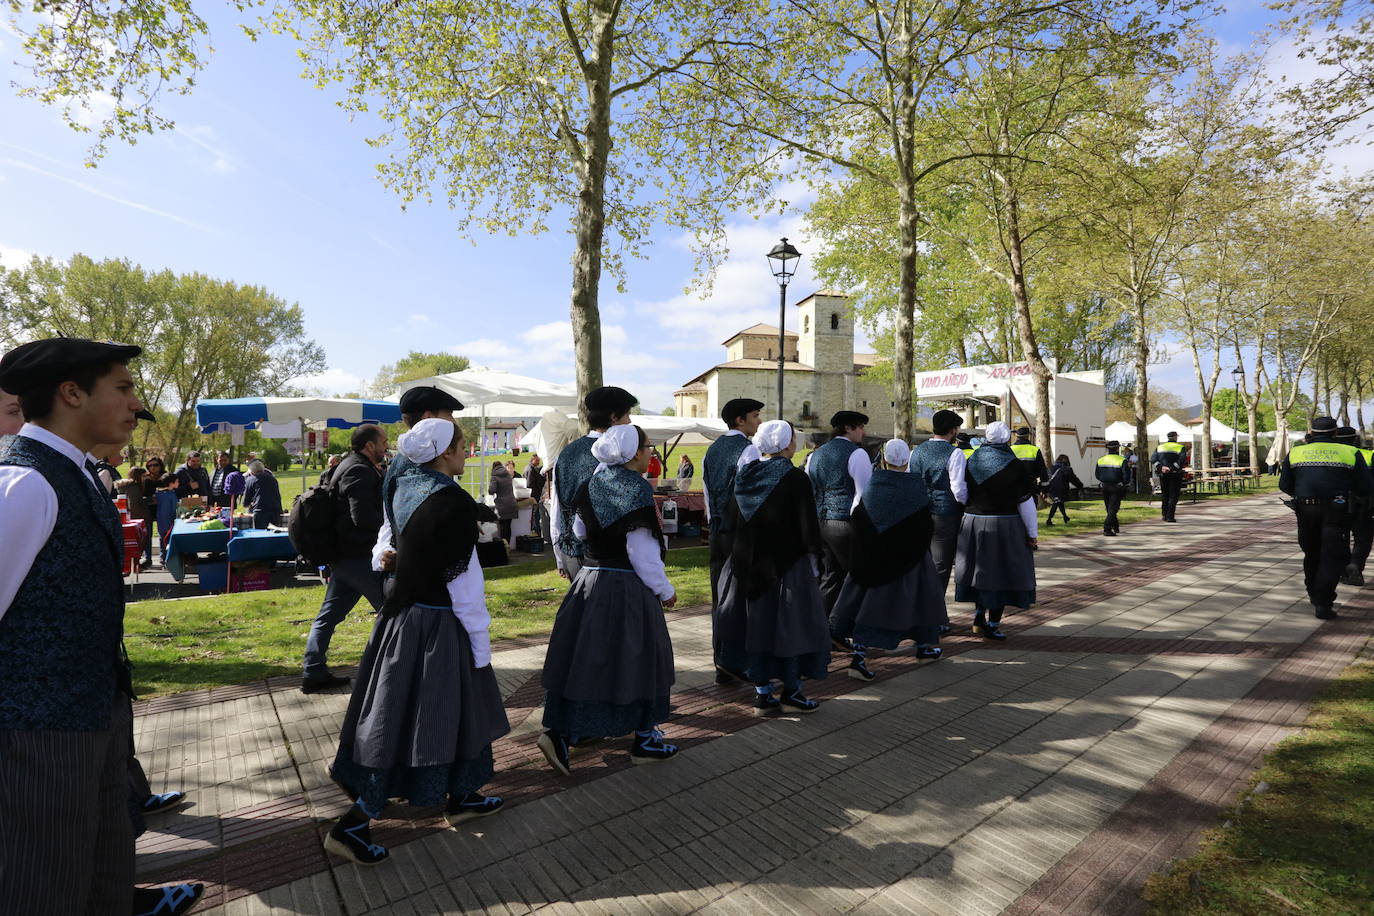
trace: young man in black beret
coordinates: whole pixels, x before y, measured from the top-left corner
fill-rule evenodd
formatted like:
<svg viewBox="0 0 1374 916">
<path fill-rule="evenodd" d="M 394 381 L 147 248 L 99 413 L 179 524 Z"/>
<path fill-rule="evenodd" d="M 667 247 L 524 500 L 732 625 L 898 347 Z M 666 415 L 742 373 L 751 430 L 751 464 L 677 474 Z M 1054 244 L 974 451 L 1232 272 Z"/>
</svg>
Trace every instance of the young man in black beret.
<svg viewBox="0 0 1374 916">
<path fill-rule="evenodd" d="M 574 513 L 572 509 L 579 490 L 587 483 L 599 462 L 591 453 L 591 444 L 613 425 L 629 424 L 632 410 L 639 402 L 629 391 L 615 386 L 607 386 L 590 391 L 584 399 L 590 430 L 588 434 L 568 444 L 558 455 L 552 473 L 553 494 L 550 526 L 554 537 L 555 557 L 560 575 L 569 580 L 575 579 L 581 568 L 584 545 L 573 531 Z"/>
<path fill-rule="evenodd" d="M 5 749 L 0 798 L 5 827 L 0 833 L 0 904 L 7 913 L 137 914 L 170 900 L 160 913 L 184 913 L 204 889 L 199 884 L 135 892 L 133 831 L 128 804 L 128 761 L 132 741 L 129 667 L 123 652 L 123 539 L 117 512 L 101 492 L 87 453 L 99 444 L 128 441 L 141 408 L 127 364 L 141 348 L 61 337 L 24 344 L 0 358 L 0 388 L 18 396 L 28 422 L 0 448 L 0 554 L 7 559 L 0 571 L 0 742 Z"/>
<path fill-rule="evenodd" d="M 856 411 L 843 410 L 834 414 L 830 421 L 833 437 L 809 456 L 806 468 L 813 486 L 819 519 L 823 550 L 820 562 L 819 586 L 823 593 L 827 615 L 832 611 L 846 580 L 850 566 L 853 541 L 851 514 L 872 474 L 872 461 L 862 446 L 866 432 L 867 416 Z M 862 656 L 856 655 L 853 662 L 864 671 Z M 849 650 L 846 641 L 836 639 L 836 647 Z"/>
</svg>

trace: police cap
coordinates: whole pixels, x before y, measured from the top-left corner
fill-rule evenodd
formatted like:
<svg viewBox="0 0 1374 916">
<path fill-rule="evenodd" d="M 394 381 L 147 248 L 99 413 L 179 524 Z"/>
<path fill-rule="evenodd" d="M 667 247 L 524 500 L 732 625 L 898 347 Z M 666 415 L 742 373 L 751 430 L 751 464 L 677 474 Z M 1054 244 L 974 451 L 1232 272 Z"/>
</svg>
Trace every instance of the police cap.
<svg viewBox="0 0 1374 916">
<path fill-rule="evenodd" d="M 21 394 L 44 385 L 51 385 L 68 380 L 71 374 L 82 369 L 114 363 L 126 363 L 141 353 L 141 348 L 137 346 L 77 338 L 60 337 L 40 340 L 24 344 L 8 352 L 0 360 L 0 388 L 12 394 Z"/>
<path fill-rule="evenodd" d="M 1117 440 L 1110 440 L 1105 443 L 1107 449 L 1120 449 L 1120 442 Z"/>
<path fill-rule="evenodd" d="M 1335 438 L 1340 439 L 1345 439 L 1356 440 L 1358 436 L 1358 432 L 1353 427 L 1347 426 L 1340 426 L 1335 432 Z"/>
<path fill-rule="evenodd" d="M 1023 438 L 1031 436 L 1031 428 L 1024 426 L 1015 429 L 1015 435 Z"/>
<path fill-rule="evenodd" d="M 1167 433 L 1167 439 L 1171 440 L 1177 440 L 1179 434 L 1175 431 L 1171 431 Z"/>
<path fill-rule="evenodd" d="M 1337 421 L 1333 418 L 1325 416 L 1319 416 L 1312 420 L 1309 428 L 1312 433 L 1334 433 L 1338 426 Z"/>
</svg>

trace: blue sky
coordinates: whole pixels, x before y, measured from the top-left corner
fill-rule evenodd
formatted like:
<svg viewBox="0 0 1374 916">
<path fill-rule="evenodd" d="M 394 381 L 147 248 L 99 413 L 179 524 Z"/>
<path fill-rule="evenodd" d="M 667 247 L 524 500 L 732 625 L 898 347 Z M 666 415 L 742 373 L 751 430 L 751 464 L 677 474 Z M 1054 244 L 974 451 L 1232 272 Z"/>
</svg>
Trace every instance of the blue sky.
<svg viewBox="0 0 1374 916">
<path fill-rule="evenodd" d="M 82 165 L 91 138 L 64 127 L 57 112 L 4 91 L 0 101 L 0 262 L 14 267 L 29 255 L 125 257 L 148 268 L 193 271 L 261 286 L 304 307 L 309 334 L 325 347 L 330 370 L 307 384 L 328 393 L 360 389 L 381 365 L 413 349 L 451 349 L 484 364 L 559 381 L 572 381 L 571 336 L 567 324 L 572 237 L 558 228 L 542 236 L 462 238 L 447 207 L 416 204 L 403 213 L 399 199 L 375 178 L 376 153 L 363 142 L 368 127 L 349 121 L 330 95 L 302 79 L 290 41 L 269 36 L 252 43 L 226 18 L 212 19 L 215 52 L 192 95 L 164 97 L 160 109 L 177 121 L 176 131 L 145 138 L 134 147 L 114 142 L 95 170 Z M 776 290 L 762 254 L 785 233 L 805 252 L 813 249 L 796 214 L 760 218 L 743 211 L 730 220 L 731 255 L 708 297 L 682 292 L 693 280 L 693 258 L 683 239 L 667 229 L 657 234 L 645 260 L 632 260 L 624 295 L 606 277 L 602 297 L 607 381 L 635 390 L 648 410 L 669 406 L 674 388 L 724 358 L 720 344 L 731 332 L 759 321 L 776 322 Z M 1248 2 L 1214 24 L 1226 42 L 1241 46 L 1265 16 L 1260 5 Z M 1156 371 L 1156 382 L 1193 402 L 1194 387 L 1187 363 L 1176 358 Z M 0 30 L 0 73 L 6 86 L 17 78 L 18 40 Z M 817 288 L 804 256 L 791 302 Z M 800 185 L 783 196 L 799 199 Z"/>
</svg>

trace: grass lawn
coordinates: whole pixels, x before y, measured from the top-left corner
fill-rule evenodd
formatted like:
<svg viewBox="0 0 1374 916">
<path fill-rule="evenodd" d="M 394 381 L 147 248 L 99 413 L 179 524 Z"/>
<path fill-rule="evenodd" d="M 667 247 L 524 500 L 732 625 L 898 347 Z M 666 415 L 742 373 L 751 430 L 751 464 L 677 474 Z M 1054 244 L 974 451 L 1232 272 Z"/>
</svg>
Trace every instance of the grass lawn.
<svg viewBox="0 0 1374 916">
<path fill-rule="evenodd" d="M 1255 788 L 1229 816 L 1228 824 L 1209 832 L 1197 854 L 1150 878 L 1143 893 L 1155 914 L 1277 914 L 1281 913 L 1374 914 L 1374 762 L 1374 662 L 1367 659 L 1353 665 L 1318 697 L 1301 733 L 1283 742 L 1270 754 L 1254 781 Z"/>
<path fill-rule="evenodd" d="M 299 672 L 306 637 L 324 595 L 323 586 L 129 604 L 125 617 L 126 646 L 134 665 L 135 690 L 142 697 L 230 684 Z M 568 584 L 557 575 L 552 558 L 519 565 L 485 570 L 492 640 L 547 633 Z M 680 607 L 709 603 L 710 593 L 706 548 L 674 550 L 668 558 L 668 574 L 677 589 Z M 335 631 L 329 653 L 331 665 L 350 665 L 358 662 L 376 618 L 364 600 Z"/>
</svg>

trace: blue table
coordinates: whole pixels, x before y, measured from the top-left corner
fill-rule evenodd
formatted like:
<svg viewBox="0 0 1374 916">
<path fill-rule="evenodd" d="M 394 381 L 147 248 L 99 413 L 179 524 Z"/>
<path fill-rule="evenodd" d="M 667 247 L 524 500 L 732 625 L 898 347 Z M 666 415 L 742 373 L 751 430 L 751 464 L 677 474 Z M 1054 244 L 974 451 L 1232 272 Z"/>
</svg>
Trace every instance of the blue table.
<svg viewBox="0 0 1374 916">
<path fill-rule="evenodd" d="M 163 565 L 177 582 L 184 579 L 184 556 L 188 554 L 213 553 L 227 553 L 230 562 L 261 560 L 294 559 L 297 553 L 287 534 L 265 530 L 237 529 L 231 542 L 229 529 L 200 530 L 202 522 L 177 520 L 168 541 Z"/>
</svg>

